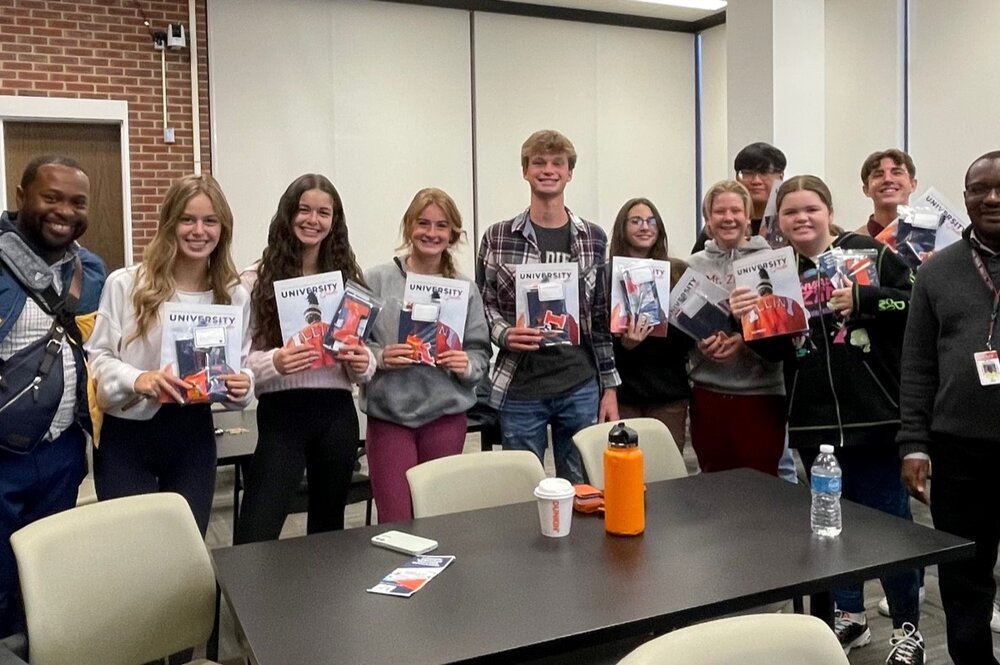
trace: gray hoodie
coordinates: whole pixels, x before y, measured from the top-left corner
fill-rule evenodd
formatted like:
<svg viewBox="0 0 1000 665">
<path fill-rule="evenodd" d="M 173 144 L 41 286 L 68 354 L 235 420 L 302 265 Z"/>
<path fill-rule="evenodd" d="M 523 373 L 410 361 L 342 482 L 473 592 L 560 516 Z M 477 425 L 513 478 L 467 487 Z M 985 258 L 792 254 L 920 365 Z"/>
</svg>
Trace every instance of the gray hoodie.
<svg viewBox="0 0 1000 665">
<path fill-rule="evenodd" d="M 384 303 L 375 325 L 369 344 L 379 367 L 369 383 L 361 387 L 361 408 L 367 415 L 411 428 L 419 427 L 442 416 L 465 412 L 476 403 L 475 387 L 488 368 L 491 351 L 489 333 L 482 300 L 478 289 L 473 282 L 469 292 L 468 311 L 462 346 L 468 355 L 469 365 L 465 373 L 460 375 L 429 365 L 417 365 L 400 369 L 385 369 L 382 365 L 382 350 L 384 346 L 397 343 L 400 313 L 406 278 L 404 257 L 372 268 L 365 273 L 366 284 Z M 458 279 L 470 280 L 459 274 Z"/>
<path fill-rule="evenodd" d="M 775 363 L 763 359 L 748 348 L 744 348 L 742 352 L 725 362 L 720 363 L 707 358 L 694 347 L 689 355 L 689 376 L 695 386 L 722 393 L 737 394 L 784 394 L 784 385 L 781 362 Z M 691 256 L 688 260 L 689 267 L 704 274 L 711 280 L 730 292 L 735 286 L 732 264 L 734 260 L 771 248 L 762 236 L 753 236 L 743 245 L 733 250 L 722 249 L 712 239 L 706 242 L 705 249 Z"/>
</svg>

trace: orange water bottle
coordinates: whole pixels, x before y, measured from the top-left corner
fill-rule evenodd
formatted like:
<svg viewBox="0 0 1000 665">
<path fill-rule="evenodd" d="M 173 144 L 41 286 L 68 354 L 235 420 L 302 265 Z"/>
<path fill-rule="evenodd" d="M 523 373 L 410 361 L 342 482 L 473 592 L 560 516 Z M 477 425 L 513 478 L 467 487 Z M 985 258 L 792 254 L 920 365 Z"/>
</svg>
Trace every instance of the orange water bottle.
<svg viewBox="0 0 1000 665">
<path fill-rule="evenodd" d="M 645 527 L 644 502 L 644 479 L 643 454 L 638 445 L 638 433 L 620 422 L 612 428 L 609 434 L 609 442 L 604 454 L 604 470 L 605 528 L 608 533 L 616 535 L 629 536 L 641 534 Z"/>
</svg>

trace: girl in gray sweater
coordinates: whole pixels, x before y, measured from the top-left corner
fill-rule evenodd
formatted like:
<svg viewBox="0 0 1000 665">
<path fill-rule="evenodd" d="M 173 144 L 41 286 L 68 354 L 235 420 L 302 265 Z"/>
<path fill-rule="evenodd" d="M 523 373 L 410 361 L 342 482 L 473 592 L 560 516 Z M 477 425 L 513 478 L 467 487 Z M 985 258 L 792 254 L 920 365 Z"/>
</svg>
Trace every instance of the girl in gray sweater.
<svg viewBox="0 0 1000 665">
<path fill-rule="evenodd" d="M 451 249 L 461 238 L 461 217 L 452 198 L 439 189 L 429 188 L 418 191 L 403 217 L 401 226 L 404 254 L 366 272 L 365 279 L 370 289 L 385 302 L 369 342 L 378 366 L 374 376 L 362 393 L 362 408 L 368 416 L 366 447 L 371 483 L 380 523 L 412 519 L 412 507 L 405 472 L 418 463 L 463 452 L 466 431 L 466 411 L 476 403 L 475 387 L 489 367 L 490 340 L 481 297 L 474 283 L 456 271 Z M 398 342 L 400 315 L 408 273 L 469 281 L 466 319 L 462 347 L 439 351 L 434 366 L 415 361 L 413 345 Z"/>
</svg>

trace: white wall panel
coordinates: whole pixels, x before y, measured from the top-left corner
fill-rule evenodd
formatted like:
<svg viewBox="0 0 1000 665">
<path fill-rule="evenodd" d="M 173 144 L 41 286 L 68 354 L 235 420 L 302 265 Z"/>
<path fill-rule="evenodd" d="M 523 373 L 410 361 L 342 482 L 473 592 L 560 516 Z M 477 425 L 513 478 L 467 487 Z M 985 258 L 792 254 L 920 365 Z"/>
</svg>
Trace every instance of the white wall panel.
<svg viewBox="0 0 1000 665">
<path fill-rule="evenodd" d="M 398 223 L 414 192 L 425 186 L 439 186 L 454 197 L 470 231 L 472 224 L 471 91 L 469 16 L 468 12 L 354 0 L 333 3 L 304 0 L 247 3 L 233 0 L 213 0 L 210 6 L 213 115 L 216 132 L 214 165 L 240 219 L 254 222 L 239 227 L 234 245 L 239 264 L 258 257 L 266 239 L 266 226 L 283 189 L 296 175 L 313 170 L 328 175 L 342 195 L 355 251 L 364 268 L 388 260 L 399 243 Z M 471 244 L 460 251 L 460 266 L 472 274 Z M 281 40 L 265 39 L 248 42 L 248 35 L 282 35 Z"/>
<path fill-rule="evenodd" d="M 920 187 L 935 186 L 955 205 L 963 206 L 964 174 L 973 160 L 985 152 L 1000 148 L 1000 41 L 996 39 L 995 30 L 1000 23 L 1000 4 L 994 0 L 967 0 L 961 3 L 946 3 L 933 0 L 911 0 L 910 75 L 910 139 L 911 153 L 917 165 Z"/>
<path fill-rule="evenodd" d="M 847 230 L 853 230 L 865 223 L 872 210 L 872 202 L 862 192 L 860 169 L 865 158 L 873 152 L 890 148 L 903 148 L 903 54 L 899 0 L 868 0 L 864 6 L 864 20 L 859 20 L 858 3 L 854 0 L 825 0 L 826 66 L 826 180 L 834 196 L 836 221 Z M 922 169 L 918 163 L 918 176 Z"/>
<path fill-rule="evenodd" d="M 480 228 L 512 216 L 528 205 L 529 191 L 520 171 L 520 145 L 535 129 L 557 129 L 573 141 L 580 158 L 567 192 L 567 205 L 579 214 L 609 229 L 621 204 L 632 196 L 648 196 L 667 219 L 670 244 L 683 256 L 694 240 L 694 88 L 693 35 L 479 13 L 475 16 L 476 108 Z"/>
</svg>

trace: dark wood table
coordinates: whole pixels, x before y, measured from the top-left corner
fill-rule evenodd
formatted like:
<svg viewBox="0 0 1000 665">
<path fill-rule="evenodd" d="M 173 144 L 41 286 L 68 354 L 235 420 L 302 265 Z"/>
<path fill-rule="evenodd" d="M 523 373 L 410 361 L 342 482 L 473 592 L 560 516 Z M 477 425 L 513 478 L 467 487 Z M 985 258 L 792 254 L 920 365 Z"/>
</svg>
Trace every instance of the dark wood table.
<svg viewBox="0 0 1000 665">
<path fill-rule="evenodd" d="M 219 582 L 247 639 L 255 665 L 285 664 L 514 662 L 670 628 L 800 595 L 812 595 L 816 611 L 829 621 L 831 588 L 880 576 L 885 572 L 971 557 L 973 543 L 845 501 L 844 532 L 839 539 L 821 540 L 810 535 L 808 490 L 753 471 L 738 470 L 649 484 L 646 533 L 633 539 L 606 536 L 600 517 L 575 515 L 569 537 L 554 540 L 540 535 L 535 502 L 416 520 L 391 526 L 440 541 L 438 553 L 458 556 L 451 566 L 410 599 L 372 595 L 365 591 L 408 557 L 371 546 L 370 537 L 390 527 L 371 527 L 219 550 L 213 552 Z"/>
</svg>

